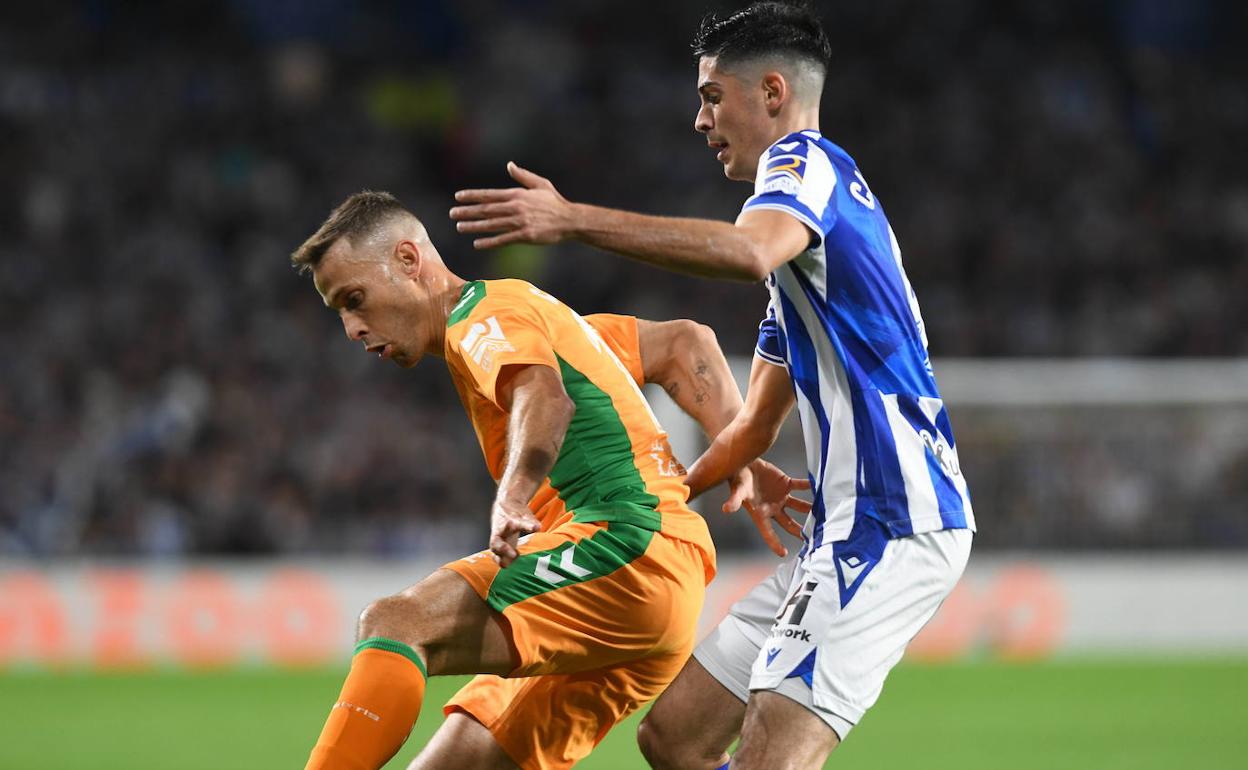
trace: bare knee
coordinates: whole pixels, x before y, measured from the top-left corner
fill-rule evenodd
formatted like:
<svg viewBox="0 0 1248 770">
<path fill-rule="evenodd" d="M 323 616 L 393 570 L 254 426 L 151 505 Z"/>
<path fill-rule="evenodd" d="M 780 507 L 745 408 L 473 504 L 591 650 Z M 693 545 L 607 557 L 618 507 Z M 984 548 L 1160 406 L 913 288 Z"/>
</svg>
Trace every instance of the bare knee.
<svg viewBox="0 0 1248 770">
<path fill-rule="evenodd" d="M 403 643 L 417 652 L 424 662 L 429 676 L 474 673 L 504 674 L 515 668 L 510 637 L 495 613 L 457 573 L 443 568 L 402 592 L 373 601 L 361 614 L 358 629 L 359 639 L 380 637 Z"/>
<path fill-rule="evenodd" d="M 638 725 L 637 738 L 640 751 L 653 770 L 699 770 L 717 768 L 726 761 L 722 747 L 712 746 L 706 741 L 700 740 L 697 731 L 682 732 L 664 724 L 661 719 L 652 718 L 653 710 Z"/>
<path fill-rule="evenodd" d="M 671 766 L 663 750 L 664 748 L 659 729 L 652 725 L 648 716 L 638 724 L 637 737 L 639 749 L 650 766 L 656 770 L 661 770 Z"/>
<path fill-rule="evenodd" d="M 375 637 L 382 637 L 411 644 L 412 618 L 414 607 L 412 597 L 401 594 L 386 597 L 373 601 L 360 614 L 358 626 L 358 635 L 360 639 Z"/>
</svg>

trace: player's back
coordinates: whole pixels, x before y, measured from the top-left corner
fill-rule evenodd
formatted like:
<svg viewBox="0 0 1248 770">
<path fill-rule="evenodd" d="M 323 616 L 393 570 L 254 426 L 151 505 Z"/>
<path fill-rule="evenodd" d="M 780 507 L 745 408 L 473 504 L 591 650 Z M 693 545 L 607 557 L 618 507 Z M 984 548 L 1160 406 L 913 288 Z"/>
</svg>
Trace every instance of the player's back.
<svg viewBox="0 0 1248 770">
<path fill-rule="evenodd" d="M 567 521 L 622 521 L 695 543 L 713 554 L 704 520 L 688 509 L 683 467 L 673 457 L 667 437 L 641 393 L 635 375 L 639 352 L 626 364 L 590 323 L 552 296 L 521 280 L 494 280 L 468 283 L 448 320 L 445 354 L 454 381 L 475 428 L 491 475 L 497 480 L 504 469 L 508 415 L 500 405 L 496 389 L 501 371 L 513 365 L 546 365 L 558 372 L 575 411 L 550 474 L 530 504 L 545 530 Z"/>
</svg>

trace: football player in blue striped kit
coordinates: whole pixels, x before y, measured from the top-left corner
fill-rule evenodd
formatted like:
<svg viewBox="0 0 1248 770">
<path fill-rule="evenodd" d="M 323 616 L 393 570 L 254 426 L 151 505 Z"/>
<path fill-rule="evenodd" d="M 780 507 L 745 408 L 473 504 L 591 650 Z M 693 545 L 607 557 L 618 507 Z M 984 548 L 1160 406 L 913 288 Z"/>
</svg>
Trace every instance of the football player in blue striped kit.
<svg viewBox="0 0 1248 770">
<path fill-rule="evenodd" d="M 770 299 L 760 330 L 745 406 L 691 469 L 688 482 L 694 494 L 716 484 L 770 447 L 784 418 L 796 404 L 802 425 L 813 502 L 801 550 L 743 599 L 708 637 L 649 714 L 638 733 L 643 752 L 654 768 L 717 768 L 729 760 L 726 749 L 740 735 L 732 768 L 817 768 L 875 702 L 889 671 L 952 589 L 967 563 L 975 524 L 951 426 L 933 375 L 918 304 L 902 266 L 901 251 L 882 207 L 854 160 L 818 130 L 819 102 L 832 47 L 816 16 L 808 8 L 780 3 L 756 3 L 726 18 L 706 17 L 695 40 L 701 105 L 694 122 L 730 178 L 755 185 L 735 223 L 647 216 L 574 203 L 563 198 L 548 180 L 510 163 L 508 169 L 520 188 L 461 191 L 451 215 L 461 232 L 480 234 L 477 247 L 574 239 L 668 269 L 721 279 L 765 280 Z"/>
</svg>

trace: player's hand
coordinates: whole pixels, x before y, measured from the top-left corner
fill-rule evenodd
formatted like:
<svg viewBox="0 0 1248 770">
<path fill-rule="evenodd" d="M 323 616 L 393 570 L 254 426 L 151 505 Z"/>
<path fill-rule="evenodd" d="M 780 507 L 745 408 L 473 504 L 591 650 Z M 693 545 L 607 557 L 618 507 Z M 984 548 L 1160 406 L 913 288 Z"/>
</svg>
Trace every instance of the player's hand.
<svg viewBox="0 0 1248 770">
<path fill-rule="evenodd" d="M 504 567 L 509 566 L 518 556 L 518 541 L 520 536 L 534 533 L 540 530 L 540 523 L 526 505 L 504 500 L 495 500 L 491 514 L 491 532 L 489 548 L 497 562 Z"/>
<path fill-rule="evenodd" d="M 723 507 L 723 513 L 736 512 L 743 504 L 763 539 L 772 551 L 782 558 L 789 553 L 772 527 L 773 522 L 795 537 L 802 538 L 802 527 L 788 514 L 787 509 L 804 515 L 811 510 L 811 503 L 791 495 L 794 490 L 806 490 L 810 488 L 809 480 L 790 477 L 778 468 L 762 459 L 757 459 L 748 466 L 749 482 L 738 475 L 730 479 L 730 495 Z"/>
<path fill-rule="evenodd" d="M 521 186 L 507 189 L 487 189 L 461 190 L 455 193 L 456 206 L 450 209 L 450 217 L 457 222 L 457 231 L 462 233 L 495 235 L 474 239 L 473 246 L 478 249 L 487 249 L 514 243 L 547 244 L 563 240 L 572 229 L 572 204 L 559 193 L 548 179 L 510 162 L 506 165 L 508 173 Z"/>
</svg>

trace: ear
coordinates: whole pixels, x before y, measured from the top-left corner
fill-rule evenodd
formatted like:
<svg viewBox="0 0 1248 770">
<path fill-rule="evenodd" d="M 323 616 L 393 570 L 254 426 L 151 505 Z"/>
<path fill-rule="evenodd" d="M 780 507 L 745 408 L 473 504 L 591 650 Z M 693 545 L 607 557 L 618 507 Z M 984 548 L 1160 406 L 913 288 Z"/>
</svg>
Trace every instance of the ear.
<svg viewBox="0 0 1248 770">
<path fill-rule="evenodd" d="M 764 103 L 770 113 L 775 114 L 790 98 L 791 90 L 784 76 L 780 72 L 772 70 L 764 74 L 761 84 L 763 91 Z"/>
<path fill-rule="evenodd" d="M 423 261 L 423 256 L 417 244 L 410 240 L 401 240 L 396 244 L 394 255 L 405 275 L 414 278 L 419 274 Z"/>
</svg>

